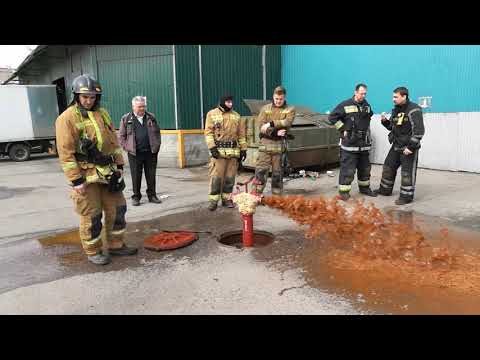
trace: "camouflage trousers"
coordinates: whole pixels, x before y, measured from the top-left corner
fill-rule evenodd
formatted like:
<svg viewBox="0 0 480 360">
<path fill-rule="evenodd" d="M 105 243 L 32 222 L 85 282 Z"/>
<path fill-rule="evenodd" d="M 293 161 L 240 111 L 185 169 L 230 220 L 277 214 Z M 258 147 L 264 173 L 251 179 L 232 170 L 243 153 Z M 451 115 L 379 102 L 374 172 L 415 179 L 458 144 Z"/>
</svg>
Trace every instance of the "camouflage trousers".
<svg viewBox="0 0 480 360">
<path fill-rule="evenodd" d="M 268 176 L 271 166 L 272 170 L 272 193 L 276 195 L 281 195 L 283 191 L 283 170 L 281 165 L 281 161 L 282 153 L 274 153 L 259 151 L 256 163 L 255 176 L 258 184 L 256 185 L 255 189 L 258 194 L 262 194 L 266 185 L 268 178 Z"/>
<path fill-rule="evenodd" d="M 209 201 L 217 201 L 221 199 L 226 200 L 233 191 L 238 167 L 238 158 L 222 158 L 216 159 L 212 157 L 209 164 Z"/>
<path fill-rule="evenodd" d="M 117 249 L 124 246 L 123 238 L 126 228 L 125 214 L 127 209 L 125 198 L 122 192 L 113 193 L 108 191 L 107 185 L 97 183 L 93 183 L 87 185 L 85 194 L 79 194 L 72 190 L 71 197 L 74 203 L 75 212 L 80 215 L 80 222 L 79 233 L 81 242 L 85 253 L 89 256 L 94 255 L 100 252 L 102 248 L 101 229 L 102 231 L 102 220 L 103 212 L 105 215 L 105 232 L 107 243 L 109 249 Z"/>
</svg>

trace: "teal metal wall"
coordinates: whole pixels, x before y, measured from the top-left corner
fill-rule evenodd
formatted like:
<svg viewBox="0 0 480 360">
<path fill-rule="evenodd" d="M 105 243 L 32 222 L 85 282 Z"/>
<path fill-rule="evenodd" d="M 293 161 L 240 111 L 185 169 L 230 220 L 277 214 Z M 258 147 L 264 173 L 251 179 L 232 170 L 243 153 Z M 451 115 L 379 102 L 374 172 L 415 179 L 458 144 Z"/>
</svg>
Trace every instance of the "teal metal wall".
<svg viewBox="0 0 480 360">
<path fill-rule="evenodd" d="M 309 106 L 320 112 L 331 111 L 336 104 L 353 95 L 353 89 L 356 83 L 363 82 L 369 86 L 368 99 L 376 113 L 388 111 L 392 108 L 392 90 L 398 86 L 406 86 L 410 92 L 412 100 L 416 102 L 419 96 L 432 96 L 432 112 L 459 112 L 480 111 L 480 53 L 480 46 L 459 46 L 391 45 L 387 46 L 373 45 L 307 45 L 303 46 L 287 45 L 282 47 L 282 80 L 287 89 L 289 102 Z"/>
</svg>

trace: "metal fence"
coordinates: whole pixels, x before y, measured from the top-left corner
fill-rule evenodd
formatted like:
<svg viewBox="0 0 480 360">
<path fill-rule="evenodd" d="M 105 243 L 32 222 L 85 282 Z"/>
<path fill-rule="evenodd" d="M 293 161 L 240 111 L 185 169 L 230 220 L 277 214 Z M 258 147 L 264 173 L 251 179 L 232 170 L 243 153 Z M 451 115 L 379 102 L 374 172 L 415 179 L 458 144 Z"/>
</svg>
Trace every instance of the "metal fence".
<svg viewBox="0 0 480 360">
<path fill-rule="evenodd" d="M 425 132 L 419 156 L 419 167 L 438 170 L 461 171 L 480 173 L 480 112 L 461 112 L 457 113 L 424 113 Z M 383 164 L 390 147 L 387 136 L 388 132 L 381 124 L 380 115 L 373 115 L 371 123 L 371 129 L 373 142 L 373 146 L 370 155 L 371 162 L 377 164 Z"/>
</svg>

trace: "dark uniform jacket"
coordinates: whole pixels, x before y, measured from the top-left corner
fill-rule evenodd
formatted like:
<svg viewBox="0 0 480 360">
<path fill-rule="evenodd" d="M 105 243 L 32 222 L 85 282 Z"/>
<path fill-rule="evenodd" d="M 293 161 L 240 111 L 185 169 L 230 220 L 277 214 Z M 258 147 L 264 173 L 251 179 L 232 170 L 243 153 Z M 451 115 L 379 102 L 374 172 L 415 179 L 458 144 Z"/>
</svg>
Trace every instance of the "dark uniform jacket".
<svg viewBox="0 0 480 360">
<path fill-rule="evenodd" d="M 398 151 L 403 150 L 408 147 L 412 151 L 420 148 L 420 142 L 425 132 L 421 106 L 407 100 L 405 104 L 399 106 L 395 106 L 392 111 L 392 115 L 390 119 L 386 121 L 382 121 L 382 125 L 392 132 L 389 133 L 389 139 L 390 143 L 393 143 L 394 149 Z"/>
<path fill-rule="evenodd" d="M 341 148 L 346 151 L 366 151 L 370 150 L 371 145 L 370 126 L 370 122 L 373 112 L 369 103 L 365 100 L 361 103 L 357 103 L 352 96 L 352 98 L 346 100 L 337 105 L 328 118 L 329 122 L 337 128 L 341 134 Z M 348 132 L 346 136 L 343 135 L 345 131 Z"/>
</svg>

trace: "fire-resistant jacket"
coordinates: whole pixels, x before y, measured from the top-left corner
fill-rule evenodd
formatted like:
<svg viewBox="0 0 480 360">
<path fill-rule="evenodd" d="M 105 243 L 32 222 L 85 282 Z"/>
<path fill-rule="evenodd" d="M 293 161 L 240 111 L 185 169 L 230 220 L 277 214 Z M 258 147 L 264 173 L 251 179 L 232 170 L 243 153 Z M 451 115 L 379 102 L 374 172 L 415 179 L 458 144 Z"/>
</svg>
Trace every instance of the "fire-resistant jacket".
<svg viewBox="0 0 480 360">
<path fill-rule="evenodd" d="M 425 133 L 422 110 L 418 104 L 408 101 L 406 103 L 400 106 L 395 106 L 392 111 L 392 115 L 390 119 L 386 121 L 382 121 L 382 125 L 392 132 L 389 133 L 389 139 L 390 143 L 393 143 L 395 150 L 403 150 L 408 147 L 412 151 L 421 147 L 420 142 Z"/>
<path fill-rule="evenodd" d="M 220 106 L 208 112 L 206 117 L 204 134 L 205 136 L 207 145 L 209 149 L 216 147 L 222 157 L 226 158 L 235 157 L 240 157 L 240 150 L 247 150 L 245 121 L 243 121 L 238 113 L 232 110 L 225 112 Z"/>
<path fill-rule="evenodd" d="M 124 162 L 121 148 L 119 146 L 117 137 L 110 117 L 108 113 L 105 109 L 101 108 L 95 111 L 87 111 L 88 117 L 82 117 L 79 107 L 75 104 L 67 108 L 57 119 L 55 124 L 56 128 L 56 143 L 60 162 L 65 175 L 70 183 L 75 186 L 84 182 L 91 183 L 99 182 L 104 183 L 109 182 L 104 178 L 110 175 L 116 169 L 116 165 L 123 166 Z M 88 138 L 93 142 L 101 153 L 108 156 L 112 156 L 114 162 L 112 165 L 102 166 L 97 165 L 84 161 L 80 161 L 75 157 L 75 153 L 85 155 L 80 149 L 80 141 L 84 138 Z"/>
<path fill-rule="evenodd" d="M 284 129 L 288 129 L 291 127 L 295 117 L 295 108 L 292 106 L 287 106 L 286 101 L 282 107 L 277 107 L 272 103 L 263 106 L 258 116 L 258 128 L 260 135 L 260 140 L 259 151 L 276 153 L 280 153 L 284 151 L 283 141 L 284 137 L 276 136 L 278 130 Z M 265 123 L 270 123 L 271 125 L 268 129 L 265 134 L 261 134 L 261 128 Z"/>
<path fill-rule="evenodd" d="M 357 103 L 352 96 L 352 98 L 346 100 L 337 105 L 330 115 L 328 119 L 331 125 L 334 125 L 341 134 L 341 148 L 346 151 L 357 152 L 370 150 L 371 146 L 370 123 L 373 112 L 369 103 L 365 100 L 361 103 Z M 344 136 L 345 131 L 348 133 Z"/>
</svg>

